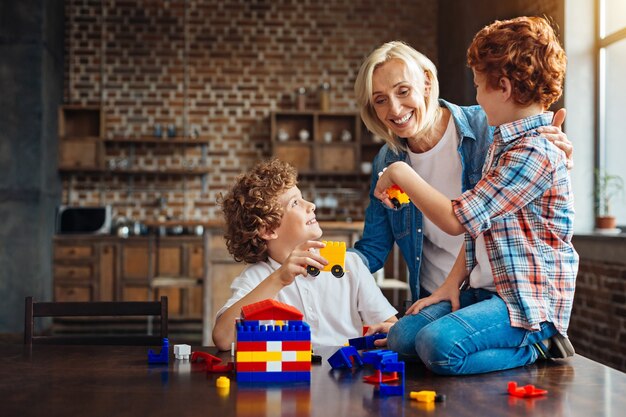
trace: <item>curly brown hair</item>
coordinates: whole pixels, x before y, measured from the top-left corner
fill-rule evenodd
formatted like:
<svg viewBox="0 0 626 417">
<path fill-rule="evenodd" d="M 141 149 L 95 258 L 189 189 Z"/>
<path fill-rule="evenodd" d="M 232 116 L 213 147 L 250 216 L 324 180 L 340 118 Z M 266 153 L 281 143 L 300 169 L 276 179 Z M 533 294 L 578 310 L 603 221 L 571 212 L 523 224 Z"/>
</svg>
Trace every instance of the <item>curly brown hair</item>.
<svg viewBox="0 0 626 417">
<path fill-rule="evenodd" d="M 226 224 L 225 239 L 228 250 L 237 262 L 255 263 L 268 260 L 268 249 L 266 240 L 261 237 L 264 232 L 273 230 L 279 227 L 283 213 L 283 208 L 278 199 L 283 192 L 297 184 L 297 170 L 289 164 L 275 158 L 268 161 L 260 162 L 248 172 L 239 176 L 233 186 L 224 197 L 220 194 L 218 201 L 222 208 Z"/>
<path fill-rule="evenodd" d="M 495 22 L 485 27 L 476 34 L 467 53 L 467 63 L 470 68 L 485 75 L 489 88 L 496 89 L 501 78 L 506 77 L 512 82 L 512 96 L 516 103 L 524 106 L 534 103 L 541 103 L 545 109 L 558 100 L 562 93 L 567 59 L 554 31 L 546 19 L 539 17 L 520 17 L 509 20 Z"/>
</svg>

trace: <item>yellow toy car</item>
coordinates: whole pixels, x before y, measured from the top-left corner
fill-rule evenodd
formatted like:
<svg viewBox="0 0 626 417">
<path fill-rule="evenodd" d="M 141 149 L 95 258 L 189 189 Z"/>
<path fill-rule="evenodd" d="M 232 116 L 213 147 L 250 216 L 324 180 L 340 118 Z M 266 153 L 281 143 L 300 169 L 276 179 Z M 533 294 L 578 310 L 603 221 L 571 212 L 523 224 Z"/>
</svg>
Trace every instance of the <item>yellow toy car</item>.
<svg viewBox="0 0 626 417">
<path fill-rule="evenodd" d="M 398 185 L 393 185 L 386 190 L 386 191 L 389 198 L 392 203 L 396 209 L 400 208 L 402 204 L 409 204 L 410 200 L 407 194 L 403 192 L 403 191 Z"/>
<path fill-rule="evenodd" d="M 325 247 L 320 249 L 320 255 L 325 258 L 328 262 L 323 271 L 329 272 L 337 278 L 342 278 L 345 272 L 345 264 L 346 246 L 345 242 L 327 241 L 323 241 Z M 319 275 L 320 271 L 319 269 L 312 266 L 307 266 L 307 271 L 311 276 L 315 276 Z"/>
</svg>

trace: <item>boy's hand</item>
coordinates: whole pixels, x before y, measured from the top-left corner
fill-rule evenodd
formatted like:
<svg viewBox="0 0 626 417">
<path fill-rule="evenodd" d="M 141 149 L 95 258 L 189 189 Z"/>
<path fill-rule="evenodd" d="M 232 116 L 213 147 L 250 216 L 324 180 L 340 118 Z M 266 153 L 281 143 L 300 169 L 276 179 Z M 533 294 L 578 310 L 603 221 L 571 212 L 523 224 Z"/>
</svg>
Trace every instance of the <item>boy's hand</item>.
<svg viewBox="0 0 626 417">
<path fill-rule="evenodd" d="M 314 248 L 322 248 L 325 246 L 322 242 L 316 241 L 307 241 L 307 242 L 297 247 L 283 263 L 281 267 L 277 271 L 279 274 L 280 280 L 283 286 L 290 285 L 298 275 L 307 275 L 307 266 L 310 265 L 322 270 L 329 262 L 316 252 L 310 250 Z"/>
<path fill-rule="evenodd" d="M 370 336 L 374 334 L 381 333 L 388 333 L 390 328 L 396 323 L 388 322 L 379 323 L 370 325 L 369 326 L 368 330 L 364 336 Z M 374 345 L 378 347 L 385 347 L 387 344 L 387 338 L 382 339 L 374 340 Z"/>
<path fill-rule="evenodd" d="M 554 115 L 552 122 L 552 126 L 545 126 L 538 129 L 539 132 L 543 134 L 546 138 L 552 142 L 566 154 L 566 165 L 568 169 L 572 169 L 574 165 L 573 156 L 573 146 L 561 128 L 566 116 L 566 110 L 561 107 Z"/>
<path fill-rule="evenodd" d="M 455 285 L 451 285 L 445 283 L 440 287 L 431 295 L 417 301 L 408 309 L 406 311 L 405 315 L 414 314 L 418 314 L 420 310 L 428 306 L 444 301 L 450 301 L 453 312 L 459 309 L 460 305 L 459 296 L 460 298 L 460 289 Z"/>
<path fill-rule="evenodd" d="M 395 176 L 399 170 L 401 170 L 406 163 L 402 162 L 396 162 L 386 167 L 383 171 L 378 174 L 379 176 L 374 192 L 374 196 L 380 200 L 384 204 L 390 208 L 395 208 L 392 202 L 391 202 L 387 193 L 387 189 L 395 184 L 400 185 L 394 180 Z"/>
</svg>

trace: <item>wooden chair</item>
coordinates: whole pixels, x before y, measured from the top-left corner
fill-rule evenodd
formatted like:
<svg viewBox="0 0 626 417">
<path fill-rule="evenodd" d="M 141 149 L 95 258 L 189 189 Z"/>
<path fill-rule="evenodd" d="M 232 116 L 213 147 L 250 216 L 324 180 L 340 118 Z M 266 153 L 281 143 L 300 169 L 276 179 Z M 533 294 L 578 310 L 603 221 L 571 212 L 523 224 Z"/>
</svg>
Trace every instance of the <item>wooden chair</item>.
<svg viewBox="0 0 626 417">
<path fill-rule="evenodd" d="M 25 301 L 24 343 L 28 345 L 37 344 L 72 344 L 95 345 L 162 345 L 162 339 L 168 337 L 168 306 L 167 297 L 163 296 L 160 301 L 138 302 L 35 302 L 32 296 L 28 296 Z M 39 317 L 119 317 L 121 316 L 160 316 L 160 335 L 154 335 L 149 334 L 141 335 L 130 334 L 124 335 L 109 334 L 87 335 L 82 334 L 68 335 L 33 336 L 34 318 Z"/>
</svg>

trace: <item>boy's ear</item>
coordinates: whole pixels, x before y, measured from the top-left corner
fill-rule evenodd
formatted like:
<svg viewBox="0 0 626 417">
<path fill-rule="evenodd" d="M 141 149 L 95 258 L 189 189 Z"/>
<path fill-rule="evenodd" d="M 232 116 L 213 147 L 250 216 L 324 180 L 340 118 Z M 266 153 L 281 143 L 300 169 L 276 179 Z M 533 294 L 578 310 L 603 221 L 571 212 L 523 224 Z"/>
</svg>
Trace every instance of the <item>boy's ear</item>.
<svg viewBox="0 0 626 417">
<path fill-rule="evenodd" d="M 511 97 L 512 91 L 512 85 L 510 80 L 506 77 L 501 77 L 498 84 L 499 89 L 503 95 L 503 97 L 505 100 Z"/>
<path fill-rule="evenodd" d="M 264 229 L 260 234 L 260 237 L 265 240 L 273 240 L 277 238 L 278 238 L 278 234 L 273 230 L 269 231 L 271 230 Z"/>
</svg>

